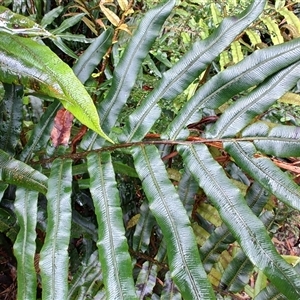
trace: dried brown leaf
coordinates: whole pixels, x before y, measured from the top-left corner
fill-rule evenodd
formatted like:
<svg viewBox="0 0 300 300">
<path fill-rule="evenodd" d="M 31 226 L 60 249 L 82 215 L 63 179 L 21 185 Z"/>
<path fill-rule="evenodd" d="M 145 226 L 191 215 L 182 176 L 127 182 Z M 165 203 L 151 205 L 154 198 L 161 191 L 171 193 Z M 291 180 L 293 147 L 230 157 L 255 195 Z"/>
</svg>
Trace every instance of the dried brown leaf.
<svg viewBox="0 0 300 300">
<path fill-rule="evenodd" d="M 65 109 L 60 109 L 57 113 L 55 118 L 54 120 L 54 124 L 53 128 L 51 132 L 51 140 L 55 148 L 56 147 L 60 145 L 68 145 L 69 140 L 71 132 L 72 124 L 74 117 L 70 112 Z"/>
</svg>

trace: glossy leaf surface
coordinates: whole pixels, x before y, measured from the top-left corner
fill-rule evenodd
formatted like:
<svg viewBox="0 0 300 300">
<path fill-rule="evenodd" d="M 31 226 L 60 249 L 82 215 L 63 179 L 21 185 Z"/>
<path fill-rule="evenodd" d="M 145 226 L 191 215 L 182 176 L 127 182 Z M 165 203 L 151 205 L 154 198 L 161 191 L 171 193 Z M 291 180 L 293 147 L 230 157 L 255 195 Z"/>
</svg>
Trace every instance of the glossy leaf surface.
<svg viewBox="0 0 300 300">
<path fill-rule="evenodd" d="M 23 87 L 19 86 L 4 84 L 5 92 L 4 98 L 0 105 L 0 148 L 6 152 L 11 155 L 15 155 L 15 149 L 19 140 L 19 136 L 21 132 L 22 126 L 23 113 L 22 109 L 23 105 L 22 101 L 23 93 Z"/>
<path fill-rule="evenodd" d="M 68 292 L 68 269 L 69 255 L 68 251 L 71 227 L 71 204 L 72 182 L 72 161 L 68 160 L 56 159 L 53 163 L 48 183 L 48 191 L 46 196 L 48 201 L 47 206 L 47 225 L 45 241 L 40 253 L 40 268 L 43 290 L 42 289 L 43 299 L 66 299 Z"/>
<path fill-rule="evenodd" d="M 225 143 L 225 149 L 234 159 L 239 166 L 246 172 L 259 182 L 263 186 L 277 197 L 283 202 L 292 207 L 299 210 L 300 208 L 299 198 L 300 196 L 300 189 L 298 185 L 291 180 L 289 176 L 272 163 L 270 159 L 266 157 L 255 157 L 256 150 L 252 143 L 248 142 L 236 142 L 232 143 Z"/>
<path fill-rule="evenodd" d="M 218 211 L 222 219 L 238 242 L 245 253 L 252 263 L 265 273 L 278 290 L 290 298 L 298 298 L 300 294 L 300 281 L 298 273 L 278 254 L 262 222 L 255 216 L 247 205 L 239 189 L 232 184 L 221 167 L 213 158 L 205 145 L 199 144 L 200 145 L 180 146 L 177 148 L 183 158 L 185 163 L 215 207 Z M 282 278 L 284 278 L 285 284 L 282 286 Z"/>
<path fill-rule="evenodd" d="M 230 106 L 222 115 L 214 125 L 212 129 L 208 132 L 208 137 L 214 138 L 229 137 L 234 136 L 243 128 L 247 125 L 258 115 L 264 112 L 278 99 L 295 85 L 299 79 L 300 63 L 297 62 L 273 75 L 269 80 L 266 80 L 252 91 L 246 96 L 239 99 Z"/>
<path fill-rule="evenodd" d="M 254 144 L 257 150 L 265 154 L 283 158 L 284 157 L 289 157 L 293 156 L 296 157 L 300 156 L 300 142 L 299 144 L 300 132 L 299 127 L 295 126 L 282 125 L 278 124 L 269 124 L 265 122 L 256 122 L 246 128 L 242 133 L 242 137 L 254 137 Z M 259 136 L 259 138 L 255 140 L 255 136 Z"/>
<path fill-rule="evenodd" d="M 239 63 L 219 73 L 198 89 L 193 97 L 183 106 L 178 115 L 171 123 L 164 135 L 168 138 L 173 139 L 184 138 L 188 135 L 188 131 L 183 129 L 188 125 L 201 119 L 201 109 L 206 108 L 214 109 L 219 107 L 235 95 L 256 85 L 264 81 L 269 76 L 283 68 L 297 61 L 300 55 L 299 38 L 287 43 L 273 47 L 255 51 L 254 53 L 247 57 Z"/>
<path fill-rule="evenodd" d="M 122 213 L 120 206 L 119 192 L 116 187 L 115 174 L 111 162 L 111 158 L 109 153 L 102 154 L 92 153 L 88 155 L 88 169 L 90 176 L 90 188 L 96 212 L 98 225 L 98 240 L 97 244 L 99 252 L 99 257 L 103 271 L 103 278 L 106 290 L 106 295 L 108 299 L 137 299 L 134 286 L 132 275 L 131 259 L 128 252 L 128 247 L 125 235 L 125 229 L 123 224 Z"/>
<path fill-rule="evenodd" d="M 15 159 L 10 156 L 4 151 L 0 150 L 0 180 L 6 183 L 13 184 L 37 191 L 45 194 L 47 190 L 47 177 L 38 171 L 24 163 Z"/>
<path fill-rule="evenodd" d="M 14 244 L 14 254 L 17 260 L 18 269 L 17 267 L 18 292 L 18 299 L 36 299 L 37 277 L 35 267 L 35 256 L 36 246 L 35 242 L 36 238 L 37 207 L 38 199 L 38 192 L 19 187 L 16 192 L 16 199 L 14 203 L 15 211 L 20 228 L 17 238 Z"/>
<path fill-rule="evenodd" d="M 164 73 L 162 79 L 157 86 L 149 95 L 130 117 L 125 129 L 126 141 L 133 141 L 140 140 L 150 129 L 159 116 L 161 111 L 157 104 L 160 99 L 171 100 L 184 91 L 205 69 L 209 63 L 218 56 L 220 52 L 224 50 L 236 37 L 245 28 L 260 15 L 265 5 L 265 1 L 254 1 L 243 13 L 236 17 L 225 18 L 216 30 L 206 39 L 195 43 L 192 47 L 174 66 Z"/>
<path fill-rule="evenodd" d="M 29 18 L 26 17 L 15 13 L 11 11 L 7 8 L 0 6 L 0 32 L 5 32 L 5 33 L 21 35 L 40 36 L 44 36 L 48 37 L 52 36 L 52 34 L 36 23 Z"/>
<path fill-rule="evenodd" d="M 99 36 L 85 51 L 79 58 L 73 68 L 74 73 L 76 74 L 79 80 L 83 83 L 87 81 L 91 74 L 102 59 L 108 48 L 111 44 L 112 40 L 113 30 L 109 28 Z"/>
<path fill-rule="evenodd" d="M 111 88 L 110 88 L 106 97 L 100 105 L 99 109 L 101 124 L 105 131 L 110 132 L 115 123 L 116 122 L 120 112 L 130 95 L 130 93 L 134 85 L 138 74 L 140 70 L 141 64 L 147 55 L 156 38 L 160 32 L 164 22 L 171 12 L 174 5 L 174 0 L 170 0 L 163 4 L 154 8 L 146 13 L 144 17 L 135 31 L 120 60 L 114 71 Z M 84 142 L 84 148 L 89 148 L 96 138 L 94 134 L 92 137 L 88 137 L 87 141 Z"/>
<path fill-rule="evenodd" d="M 0 54 L 0 81 L 8 83 L 21 84 L 42 94 L 59 99 L 67 110 L 68 110 L 81 122 L 104 138 L 112 142 L 104 133 L 100 127 L 98 114 L 91 98 L 83 86 L 73 73 L 69 66 L 62 61 L 47 47 L 27 38 L 1 33 Z"/>
<path fill-rule="evenodd" d="M 169 180 L 163 163 L 160 158 L 157 148 L 153 146 L 132 149 L 135 166 L 140 178 L 149 203 L 149 207 L 157 221 L 163 233 L 167 246 L 168 258 L 172 277 L 177 285 L 183 296 L 188 299 L 214 299 L 214 295 L 201 263 L 194 237 L 188 217 L 174 187 Z"/>
</svg>

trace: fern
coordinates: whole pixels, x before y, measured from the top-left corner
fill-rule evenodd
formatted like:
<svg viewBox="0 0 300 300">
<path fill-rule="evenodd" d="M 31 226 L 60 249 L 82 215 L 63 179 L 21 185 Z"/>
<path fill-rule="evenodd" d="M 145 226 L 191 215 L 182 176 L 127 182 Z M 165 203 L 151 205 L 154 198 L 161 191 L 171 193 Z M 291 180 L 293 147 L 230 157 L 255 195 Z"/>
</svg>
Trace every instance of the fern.
<svg viewBox="0 0 300 300">
<path fill-rule="evenodd" d="M 120 28 L 115 31 L 109 28 L 96 38 L 78 59 L 72 70 L 61 61 L 56 75 L 56 67 L 36 70 L 17 68 L 12 76 L 5 66 L 9 66 L 9 47 L 5 44 L 0 49 L 5 54 L 0 59 L 0 80 L 4 82 L 5 94 L 1 106 L 0 195 L 2 200 L 0 230 L 12 241 L 17 262 L 18 288 L 18 299 L 36 299 L 36 288 L 41 285 L 43 299 L 134 299 L 148 297 L 168 299 L 215 299 L 218 293 L 237 293 L 243 290 L 256 299 L 276 297 L 295 299 L 300 298 L 300 283 L 298 269 L 289 264 L 276 250 L 269 235 L 269 229 L 275 217 L 269 208 L 271 195 L 292 208 L 300 211 L 299 200 L 300 190 L 289 174 L 278 167 L 274 158 L 300 157 L 298 126 L 278 125 L 262 119 L 262 115 L 281 97 L 296 86 L 299 79 L 300 40 L 296 38 L 283 43 L 277 18 L 259 18 L 267 2 L 255 0 L 239 15 L 221 20 L 217 5 L 212 5 L 214 21 L 220 25 L 210 36 L 195 43 L 180 60 L 164 72 L 152 90 L 123 122 L 126 106 L 130 101 L 143 61 L 151 59 L 149 53 L 166 20 L 174 8 L 176 1 L 170 0 L 150 10 L 142 19 L 113 71 L 111 80 L 100 85 L 94 95 L 101 122 L 100 129 L 95 106 L 90 103 L 89 113 L 93 121 L 82 115 L 85 108 L 80 96 L 88 97 L 82 83 L 89 84 L 90 75 L 102 60 L 104 72 L 109 54 L 114 55 L 113 44 Z M 71 146 L 60 146 L 55 150 L 48 142 L 56 113 L 61 106 L 59 100 L 79 117 L 91 130 L 86 133 L 74 125 L 75 137 Z M 21 111 L 23 87 L 34 91 L 47 108 L 24 145 L 20 143 L 21 135 L 20 126 L 26 119 Z M 26 37 L 13 36 L 13 26 L 7 21 L 7 30 L 1 34 L 8 41 L 26 46 L 32 56 L 30 61 L 22 54 L 15 53 L 13 61 L 19 65 L 26 64 L 34 67 L 32 57 L 41 57 L 38 48 L 54 56 L 50 49 L 40 45 L 31 53 L 32 45 L 39 44 L 30 38 L 32 31 L 30 27 L 21 29 Z M 162 113 L 160 103 L 175 103 L 180 95 L 188 90 L 189 96 L 172 121 L 164 125 L 162 131 L 154 132 Z M 253 48 L 262 40 L 254 27 L 263 25 L 274 32 L 273 45 L 248 55 L 240 36 L 247 35 Z M 223 71 L 205 79 L 199 89 L 192 85 L 219 57 Z M 78 13 L 51 33 L 51 38 L 77 23 L 82 16 Z M 290 26 L 299 27 L 294 14 L 281 7 L 277 7 L 278 13 L 284 16 Z M 191 133 L 191 125 L 208 118 L 215 121 Z M 257 274 L 267 286 L 256 280 L 256 291 L 247 285 L 252 274 Z M 45 29 L 37 25 L 35 39 L 46 34 Z M 41 86 L 32 83 L 37 81 L 37 73 L 45 76 Z M 14 18 L 31 24 L 26 17 L 13 14 Z M 53 10 L 49 20 L 55 19 L 61 12 Z M 117 1 L 123 12 L 128 1 Z M 84 136 L 76 154 L 74 150 L 82 134 Z M 10 218 L 16 219 L 20 228 L 16 237 L 16 222 L 10 222 Z M 105 140 L 113 140 L 117 144 L 106 146 Z M 35 260 L 40 257 L 39 268 L 35 268 Z M 42 19 L 44 27 L 52 22 Z M 52 90 L 52 84 L 61 88 Z M 49 73 L 54 82 L 47 80 Z M 20 12 L 24 6 L 14 8 Z"/>
</svg>

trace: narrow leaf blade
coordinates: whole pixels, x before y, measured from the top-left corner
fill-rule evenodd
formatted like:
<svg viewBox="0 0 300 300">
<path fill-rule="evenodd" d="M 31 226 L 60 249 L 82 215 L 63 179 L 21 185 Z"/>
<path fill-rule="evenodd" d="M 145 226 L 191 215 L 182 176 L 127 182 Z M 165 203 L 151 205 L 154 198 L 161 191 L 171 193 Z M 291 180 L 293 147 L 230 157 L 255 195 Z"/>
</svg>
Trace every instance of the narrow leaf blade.
<svg viewBox="0 0 300 300">
<path fill-rule="evenodd" d="M 235 38 L 243 30 L 260 15 L 265 5 L 265 1 L 260 1 L 256 0 L 241 14 L 237 17 L 233 17 L 225 18 L 215 32 L 206 39 L 195 43 L 189 52 L 180 59 L 179 62 L 166 72 L 163 75 L 162 79 L 159 84 L 149 95 L 130 117 L 126 125 L 124 132 L 126 136 L 126 141 L 133 141 L 140 140 L 149 130 L 160 115 L 160 108 L 156 105 L 160 99 L 171 100 L 181 93 L 186 89 L 193 80 L 198 77 L 211 61 L 217 57 Z"/>
<path fill-rule="evenodd" d="M 206 107 L 213 109 L 217 108 L 223 104 L 235 95 L 250 88 L 262 82 L 268 77 L 274 73 L 298 61 L 300 53 L 300 38 L 280 45 L 255 51 L 254 53 L 248 56 L 237 65 L 230 67 L 216 75 L 205 84 L 198 89 L 195 94 L 183 107 L 177 117 L 171 123 L 165 133 L 165 137 L 171 139 L 186 138 L 188 135 L 188 131 L 182 129 L 188 125 L 201 119 L 200 110 Z"/>
<path fill-rule="evenodd" d="M 132 149 L 135 166 L 140 178 L 149 202 L 149 206 L 163 233 L 167 246 L 168 258 L 172 277 L 185 299 L 214 299 L 214 294 L 208 281 L 204 270 L 201 263 L 194 236 L 187 214 L 179 197 L 169 179 L 164 165 L 159 156 L 157 148 L 153 146 L 137 148 Z"/>
<path fill-rule="evenodd" d="M 278 254 L 262 222 L 255 216 L 247 205 L 239 189 L 235 187 L 227 177 L 221 166 L 214 160 L 206 146 L 202 144 L 197 145 L 179 146 L 178 149 L 183 158 L 185 163 L 215 207 L 233 235 L 237 240 L 245 253 L 251 261 L 254 264 L 265 273 L 265 274 L 278 289 L 289 298 L 299 298 L 300 292 L 300 281 L 299 276 L 295 270 Z"/>
<path fill-rule="evenodd" d="M 99 110 L 101 125 L 106 132 L 110 132 L 112 128 L 115 124 L 120 113 L 127 100 L 134 85 L 137 77 L 140 70 L 141 64 L 147 55 L 156 38 L 160 33 L 163 23 L 169 15 L 176 1 L 172 0 L 158 6 L 147 12 L 134 33 L 119 62 L 114 71 L 111 88 L 110 88 L 106 97 L 100 105 Z M 94 143 L 95 135 L 82 143 L 85 149 L 90 148 L 90 143 Z"/>
<path fill-rule="evenodd" d="M 45 194 L 47 190 L 47 177 L 38 171 L 24 163 L 15 159 L 10 156 L 4 151 L 0 150 L 0 181 L 3 181 L 7 183 L 12 184 L 23 187 L 40 192 Z"/>
<path fill-rule="evenodd" d="M 248 142 L 229 142 L 224 144 L 225 150 L 232 156 L 235 161 L 239 166 L 241 168 L 284 203 L 300 211 L 300 205 L 299 201 L 300 193 L 300 189 L 298 185 L 291 180 L 287 174 L 283 172 L 276 166 L 271 162 L 271 160 L 265 157 L 255 157 L 256 150 L 252 143 Z"/>
<path fill-rule="evenodd" d="M 239 99 L 224 112 L 206 136 L 214 138 L 227 137 L 234 136 L 253 120 L 254 117 L 264 112 L 278 99 L 295 85 L 299 79 L 300 63 L 296 62 L 290 66 L 280 71 L 274 75 L 268 80 L 265 81 L 247 95 Z"/>
<path fill-rule="evenodd" d="M 16 146 L 19 140 L 22 127 L 22 119 L 23 110 L 22 112 L 23 105 L 22 101 L 23 91 L 22 87 L 11 84 L 4 84 L 5 94 L 3 99 L 0 105 L 0 116 L 1 120 L 0 125 L 0 148 L 5 151 L 11 155 L 14 155 Z"/>
<path fill-rule="evenodd" d="M 13 247 L 14 249 L 14 254 L 17 260 L 18 299 L 36 299 L 37 277 L 35 267 L 35 254 L 36 246 L 35 242 L 36 236 L 37 208 L 38 196 L 38 192 L 29 190 L 18 186 L 16 193 L 16 197 L 14 205 L 18 223 L 21 227 Z"/>
<path fill-rule="evenodd" d="M 101 60 L 108 49 L 112 42 L 113 28 L 109 28 L 101 34 L 85 51 L 78 59 L 76 63 L 73 68 L 74 73 L 76 74 L 79 80 L 83 83 L 85 83 Z"/>
<path fill-rule="evenodd" d="M 53 162 L 48 183 L 48 191 L 46 196 L 48 201 L 47 208 L 47 222 L 46 237 L 40 255 L 40 268 L 43 290 L 42 288 L 43 299 L 66 299 L 68 292 L 68 267 L 69 257 L 68 250 L 71 228 L 71 204 L 72 182 L 72 160 L 67 160 L 57 159 Z"/>
<path fill-rule="evenodd" d="M 265 154 L 270 155 L 281 158 L 286 157 L 300 157 L 300 145 L 299 140 L 300 134 L 299 127 L 295 126 L 291 126 L 278 124 L 270 124 L 263 122 L 256 122 L 246 128 L 242 133 L 242 137 L 253 137 L 257 136 L 256 140 L 255 137 L 253 142 L 257 150 Z"/>
<path fill-rule="evenodd" d="M 107 299 L 137 299 L 133 283 L 131 261 L 128 251 L 128 248 L 120 205 L 119 193 L 116 187 L 115 175 L 111 161 L 110 153 L 98 154 L 93 152 L 87 156 L 88 169 L 90 176 L 90 189 L 94 203 L 98 224 L 98 240 L 97 244 L 99 252 L 99 257 L 103 271 L 103 278 L 106 290 Z"/>
</svg>

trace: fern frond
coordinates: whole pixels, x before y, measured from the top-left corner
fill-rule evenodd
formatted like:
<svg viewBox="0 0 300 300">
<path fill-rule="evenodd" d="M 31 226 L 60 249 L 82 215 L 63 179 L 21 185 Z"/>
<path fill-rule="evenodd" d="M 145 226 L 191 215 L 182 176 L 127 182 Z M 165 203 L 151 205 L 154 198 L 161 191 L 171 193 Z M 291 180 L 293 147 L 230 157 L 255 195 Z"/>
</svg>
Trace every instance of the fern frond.
<svg viewBox="0 0 300 300">
<path fill-rule="evenodd" d="M 194 176 L 218 211 L 221 217 L 252 263 L 265 273 L 274 285 L 287 296 L 291 298 L 297 298 L 300 294 L 300 281 L 298 273 L 287 263 L 280 257 L 273 245 L 269 236 L 262 223 L 252 212 L 245 202 L 239 190 L 233 186 L 221 167 L 213 158 L 204 144 L 186 146 L 182 145 L 178 147 L 178 151 L 182 156 L 186 165 Z M 286 285 L 282 285 L 282 278 L 284 278 Z"/>
<path fill-rule="evenodd" d="M 235 37 L 247 27 L 251 17 L 251 21 L 261 13 L 264 7 L 265 1 L 253 1 L 251 5 L 241 14 L 237 17 L 225 18 L 217 29 L 207 39 L 195 43 L 189 52 L 184 55 L 173 67 L 163 74 L 162 79 L 159 84 L 149 95 L 130 117 L 124 130 L 127 142 L 141 140 L 150 129 L 160 115 L 161 111 L 157 104 L 160 99 L 171 100 L 184 91 L 191 83 L 195 79 L 204 71 L 208 64 L 220 54 L 235 38 Z"/>
<path fill-rule="evenodd" d="M 153 146 L 137 147 L 132 150 L 136 169 L 142 182 L 143 187 L 149 202 L 149 206 L 161 229 L 165 239 L 167 247 L 168 258 L 172 277 L 177 285 L 183 296 L 189 299 L 214 299 L 214 295 L 205 273 L 203 269 L 188 217 L 174 187 L 169 180 L 163 163 L 160 158 L 157 148 Z"/>
<path fill-rule="evenodd" d="M 119 192 L 116 187 L 115 175 L 111 161 L 110 153 L 96 154 L 98 153 L 90 153 L 87 157 L 88 169 L 90 176 L 90 189 L 94 203 L 98 226 L 98 239 L 97 244 L 99 251 L 99 258 L 103 271 L 103 277 L 107 298 L 112 299 L 137 299 L 134 287 L 132 273 L 131 260 L 128 251 L 128 246 L 125 234 L 125 229 L 123 224 L 122 213 L 120 206 Z"/>
<path fill-rule="evenodd" d="M 47 225 L 45 241 L 40 253 L 40 270 L 43 287 L 43 298 L 48 299 L 66 299 L 68 292 L 68 268 L 69 256 L 68 251 L 71 227 L 71 204 L 72 182 L 72 161 L 68 160 L 56 159 L 53 163 L 48 183 L 48 191 L 46 196 L 48 201 L 47 206 Z"/>
<path fill-rule="evenodd" d="M 254 146 L 251 142 L 231 142 L 223 144 L 225 149 L 233 158 L 238 165 L 242 169 L 283 202 L 292 207 L 299 210 L 300 208 L 299 198 L 300 196 L 300 190 L 299 186 L 292 181 L 287 174 L 281 171 L 278 167 L 273 164 L 269 158 L 263 157 L 255 157 L 256 150 Z"/>
</svg>

